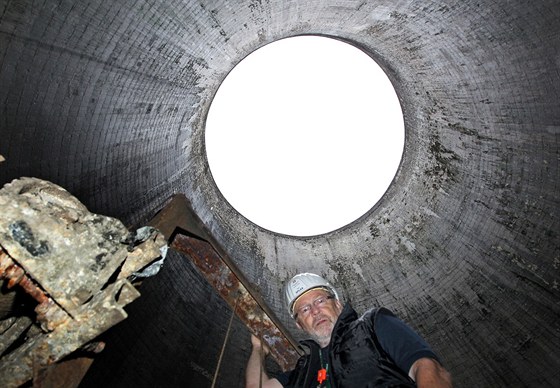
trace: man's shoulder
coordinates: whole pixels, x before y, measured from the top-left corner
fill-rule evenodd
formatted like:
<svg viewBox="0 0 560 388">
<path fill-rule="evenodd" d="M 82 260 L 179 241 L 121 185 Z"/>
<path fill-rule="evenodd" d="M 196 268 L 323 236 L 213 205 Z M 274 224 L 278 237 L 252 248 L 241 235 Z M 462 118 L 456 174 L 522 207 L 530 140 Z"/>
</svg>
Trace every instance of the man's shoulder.
<svg viewBox="0 0 560 388">
<path fill-rule="evenodd" d="M 384 307 L 373 307 L 363 312 L 359 317 L 355 312 L 354 318 L 346 321 L 346 325 L 340 329 L 346 332 L 353 332 L 362 326 L 362 329 L 372 333 L 376 332 L 377 327 L 380 321 L 386 322 L 398 317 L 388 309 Z"/>
<path fill-rule="evenodd" d="M 395 315 L 388 309 L 384 307 L 372 307 L 364 312 L 358 319 L 360 321 L 371 321 L 375 319 L 379 316 L 390 316 L 394 317 Z"/>
</svg>

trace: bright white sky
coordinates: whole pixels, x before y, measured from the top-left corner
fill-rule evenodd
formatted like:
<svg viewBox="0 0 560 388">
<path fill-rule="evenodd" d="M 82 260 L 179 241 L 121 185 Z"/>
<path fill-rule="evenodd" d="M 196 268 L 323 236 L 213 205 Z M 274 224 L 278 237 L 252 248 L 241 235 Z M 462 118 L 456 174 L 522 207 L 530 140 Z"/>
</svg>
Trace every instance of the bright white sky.
<svg viewBox="0 0 560 388">
<path fill-rule="evenodd" d="M 382 69 L 367 55 L 353 46 L 333 39 L 314 36 L 305 36 L 285 39 L 269 44 L 251 54 L 232 70 L 220 87 L 209 111 L 206 126 L 206 149 L 212 176 L 223 195 L 238 212 L 259 226 L 275 232 L 297 236 L 309 236 L 329 232 L 351 223 L 371 209 L 384 193 L 395 175 L 402 156 L 404 141 L 404 127 L 402 113 L 395 91 Z"/>
</svg>

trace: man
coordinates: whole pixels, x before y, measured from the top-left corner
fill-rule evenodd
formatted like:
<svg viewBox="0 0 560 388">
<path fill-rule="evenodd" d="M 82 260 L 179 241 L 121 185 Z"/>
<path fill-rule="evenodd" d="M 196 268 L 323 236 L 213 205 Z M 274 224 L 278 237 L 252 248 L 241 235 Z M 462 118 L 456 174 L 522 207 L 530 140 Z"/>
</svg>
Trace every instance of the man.
<svg viewBox="0 0 560 388">
<path fill-rule="evenodd" d="M 372 309 L 359 318 L 350 305 L 343 306 L 335 289 L 322 277 L 309 273 L 301 273 L 292 278 L 286 287 L 285 293 L 290 314 L 296 321 L 297 326 L 311 336 L 312 340 L 303 341 L 302 345 L 308 348 L 308 353 L 299 359 L 294 370 L 271 378 L 263 369 L 261 363 L 261 352 L 268 354 L 268 348 L 252 335 L 252 352 L 247 365 L 246 376 L 246 388 L 262 387 L 267 388 L 296 387 L 346 387 L 351 388 L 374 387 L 413 387 L 448 388 L 452 386 L 450 374 L 442 367 L 435 354 L 423 339 L 388 310 L 383 308 Z"/>
</svg>

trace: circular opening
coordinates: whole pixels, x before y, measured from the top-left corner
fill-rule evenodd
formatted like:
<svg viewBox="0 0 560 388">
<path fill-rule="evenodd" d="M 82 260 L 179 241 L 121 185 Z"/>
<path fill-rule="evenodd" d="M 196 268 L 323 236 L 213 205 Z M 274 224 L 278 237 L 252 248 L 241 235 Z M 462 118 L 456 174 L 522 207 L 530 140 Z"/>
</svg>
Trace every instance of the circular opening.
<svg viewBox="0 0 560 388">
<path fill-rule="evenodd" d="M 254 51 L 233 69 L 220 86 L 208 112 L 205 138 L 208 163 L 216 185 L 227 200 L 238 212 L 257 225 L 274 232 L 297 236 L 318 235 L 338 229 L 356 220 L 374 206 L 386 191 L 397 171 L 404 147 L 404 123 L 398 97 L 387 76 L 374 60 L 356 47 L 335 39 L 315 36 L 301 36 L 277 41 Z"/>
</svg>

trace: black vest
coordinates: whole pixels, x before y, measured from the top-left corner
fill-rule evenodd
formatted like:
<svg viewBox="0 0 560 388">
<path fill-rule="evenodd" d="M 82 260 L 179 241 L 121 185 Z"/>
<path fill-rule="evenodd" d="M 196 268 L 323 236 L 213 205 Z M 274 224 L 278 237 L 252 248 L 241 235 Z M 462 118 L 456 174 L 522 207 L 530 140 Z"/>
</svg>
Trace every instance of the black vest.
<svg viewBox="0 0 560 388">
<path fill-rule="evenodd" d="M 414 381 L 394 363 L 390 356 L 383 350 L 377 339 L 374 325 L 376 315 L 380 309 L 373 309 L 368 311 L 359 320 L 356 312 L 348 303 L 338 318 L 331 336 L 329 358 L 329 379 L 331 388 L 359 388 L 382 387 L 416 387 Z M 292 373 L 288 387 L 308 388 L 317 386 L 317 371 L 321 369 L 319 352 L 320 348 L 316 342 L 308 340 L 301 342 L 302 346 L 306 347 L 308 352 L 298 360 L 294 373 Z"/>
</svg>

